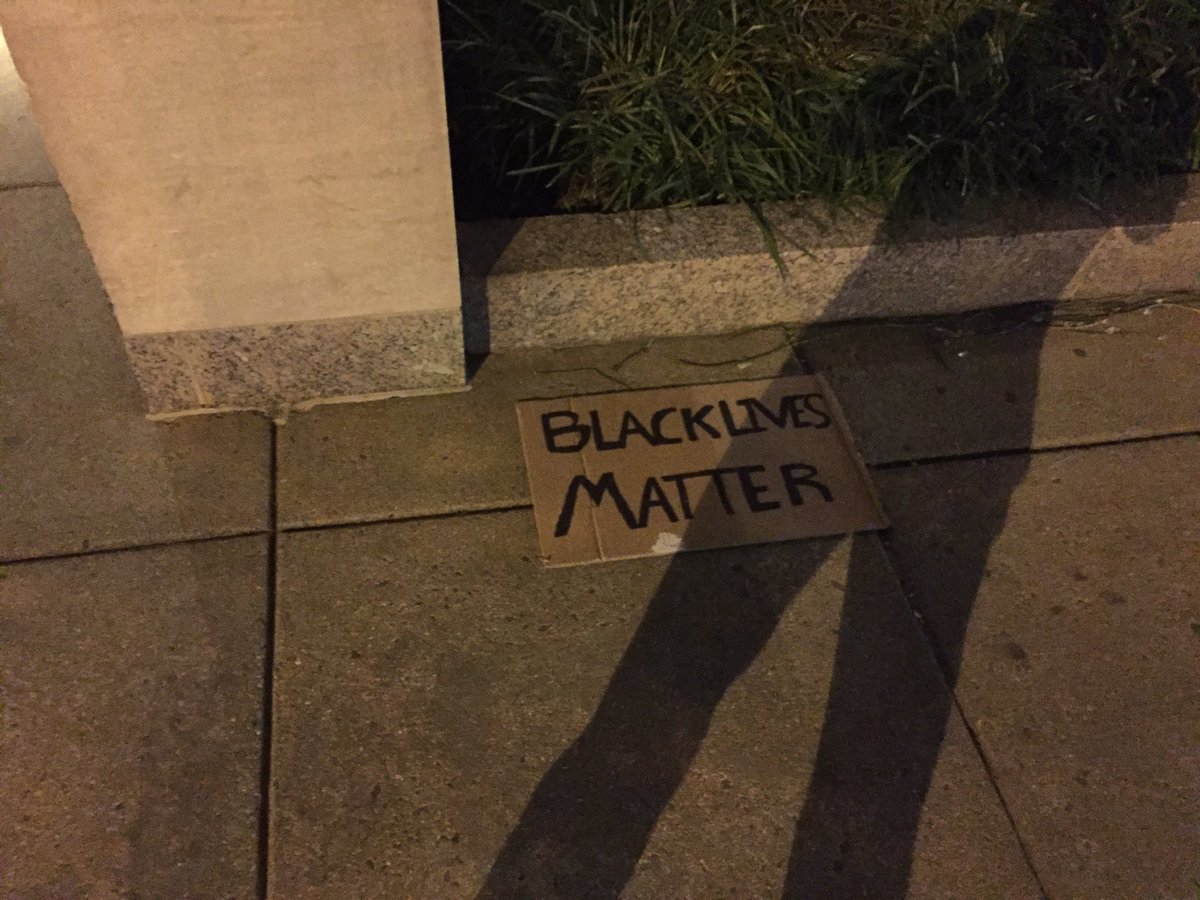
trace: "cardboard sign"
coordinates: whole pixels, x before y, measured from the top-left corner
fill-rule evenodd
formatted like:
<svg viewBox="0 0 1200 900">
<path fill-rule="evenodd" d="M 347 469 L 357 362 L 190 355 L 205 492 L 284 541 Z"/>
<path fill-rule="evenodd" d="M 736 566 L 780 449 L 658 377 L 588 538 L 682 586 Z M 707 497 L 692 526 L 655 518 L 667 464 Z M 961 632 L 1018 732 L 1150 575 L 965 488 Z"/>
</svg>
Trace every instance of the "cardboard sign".
<svg viewBox="0 0 1200 900">
<path fill-rule="evenodd" d="M 547 565 L 564 565 L 878 529 L 887 524 L 829 387 L 818 377 L 793 377 L 596 394 L 516 404 L 542 553 Z"/>
</svg>

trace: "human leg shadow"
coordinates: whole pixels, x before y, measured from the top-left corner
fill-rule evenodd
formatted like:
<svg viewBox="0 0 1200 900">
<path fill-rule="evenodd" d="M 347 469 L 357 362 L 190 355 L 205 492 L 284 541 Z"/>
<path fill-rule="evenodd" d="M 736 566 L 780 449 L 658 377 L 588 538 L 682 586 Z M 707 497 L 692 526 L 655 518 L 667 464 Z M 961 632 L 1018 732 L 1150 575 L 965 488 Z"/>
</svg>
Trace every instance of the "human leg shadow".
<svg viewBox="0 0 1200 900">
<path fill-rule="evenodd" d="M 590 722 L 541 780 L 477 896 L 490 898 L 543 897 L 597 898 L 616 896 L 631 875 L 660 814 L 683 779 L 706 734 L 715 709 L 729 686 L 744 672 L 770 638 L 797 585 L 806 583 L 833 543 L 825 541 L 794 547 L 785 555 L 767 547 L 688 554 L 673 561 L 663 577 Z"/>
<path fill-rule="evenodd" d="M 915 670 L 930 666 L 930 659 L 900 659 L 881 653 L 872 642 L 850 637 L 871 633 L 881 599 L 867 590 L 869 566 L 861 551 L 852 555 L 842 613 L 842 634 L 835 656 L 822 729 L 806 797 L 796 823 L 782 896 L 786 898 L 901 898 L 907 894 L 920 820 L 950 716 L 954 714 L 953 688 L 967 625 L 992 542 L 1004 526 L 1010 497 L 1024 479 L 1027 457 L 1021 458 L 967 496 L 955 496 L 949 518 L 959 526 L 950 532 L 960 535 L 937 597 L 915 599 L 936 604 L 940 629 L 934 636 L 933 650 L 942 671 L 940 684 L 920 679 Z M 1019 421 L 1029 430 L 1013 437 L 1028 447 L 1036 392 L 1038 354 L 1045 326 L 1030 317 L 1018 345 L 1005 360 L 1009 376 L 1003 385 L 973 385 L 985 410 L 1014 396 L 1019 397 Z"/>
<path fill-rule="evenodd" d="M 542 778 L 489 872 L 478 898 L 606 898 L 619 896 L 631 876 L 656 823 L 695 759 L 722 697 L 765 647 L 787 606 L 804 588 L 832 546 L 829 540 L 677 555 L 668 567 L 590 722 Z M 960 536 L 938 596 L 913 598 L 926 620 L 937 624 L 928 635 L 942 678 L 935 683 L 905 677 L 905 667 L 930 664 L 882 652 L 865 639 L 894 594 L 880 591 L 875 538 L 855 538 L 821 735 L 781 889 L 786 898 L 901 897 L 907 895 L 920 818 L 954 702 L 953 692 L 971 611 L 993 541 L 1003 527 L 1012 495 L 1025 476 L 1023 460 L 961 497 L 947 513 Z M 958 384 L 981 419 L 1003 415 L 1011 448 L 1032 446 L 1039 363 L 1047 321 L 1046 307 L 1027 306 L 995 319 L 994 327 L 1012 336 L 1001 347 L 1005 381 Z M 912 208 L 905 193 L 936 181 L 952 194 L 959 161 L 951 146 L 927 140 L 932 149 L 901 189 L 896 208 Z M 992 20 L 985 15 L 967 21 L 951 40 L 930 48 L 930 58 L 986 49 Z M 1056 297 L 1095 248 L 1084 240 L 1048 269 L 1043 297 Z M 1197 104 L 1164 100 L 1159 132 L 1188 136 Z M 1178 200 L 1169 186 L 1150 192 L 1138 209 L 1149 222 L 1160 222 Z M 922 123 L 925 140 L 955 126 L 956 108 Z M 1059 0 L 1054 15 L 1082 15 L 1095 5 L 1077 0 Z M 828 309 L 828 318 L 838 318 L 856 286 L 853 277 Z M 928 430 L 970 428 L 970 422 L 930 420 Z M 860 271 L 874 272 L 887 247 L 870 252 Z"/>
<path fill-rule="evenodd" d="M 820 740 L 805 800 L 797 820 L 782 896 L 786 898 L 904 897 L 908 890 L 920 818 L 950 714 L 968 626 L 993 543 L 1004 527 L 1013 494 L 1024 480 L 1030 457 L 1021 454 L 990 470 L 988 480 L 957 487 L 937 525 L 957 537 L 947 556 L 929 555 L 918 564 L 942 566 L 937 595 L 911 597 L 943 677 L 945 688 L 928 697 L 897 697 L 894 667 L 861 641 L 839 641 Z M 940 390 L 959 391 L 957 408 L 974 411 L 966 421 L 930 421 L 927 428 L 958 430 L 960 445 L 986 445 L 987 438 L 968 434 L 974 427 L 994 438 L 997 418 L 1005 423 L 1004 449 L 1033 447 L 1040 357 L 1051 318 L 1051 303 L 1041 302 L 984 315 L 983 331 L 1004 337 L 990 346 L 1002 354 L 1003 381 L 994 380 L 995 367 Z M 1023 78 L 1042 56 L 1060 54 L 1103 70 L 1113 8 L 1085 0 L 1054 0 L 1045 14 L 1071 27 L 1074 39 L 1069 48 L 1047 44 L 1036 34 L 1028 45 L 1011 48 L 1010 72 Z M 1169 160 L 1183 160 L 1200 114 L 1200 97 L 1176 73 L 1163 79 L 1160 91 L 1130 123 L 1146 140 L 1147 157 L 1169 170 Z M 1153 241 L 1156 230 L 1139 227 L 1169 221 L 1184 192 L 1183 179 L 1167 179 L 1135 191 L 1130 187 L 1108 193 L 1131 241 Z M 950 188 L 964 176 L 951 141 L 943 152 L 933 152 L 916 167 L 898 194 L 896 209 L 911 209 L 919 204 L 905 196 L 935 180 Z M 869 632 L 875 601 L 862 587 L 864 568 L 858 553 L 852 560 L 843 612 L 843 635 Z M 1058 297 L 1096 249 L 1095 241 L 1083 241 L 1039 268 L 1046 274 L 1042 297 Z M 1100 131 L 1078 145 L 1067 121 L 1050 130 L 1056 142 L 1042 149 L 1048 159 L 1086 149 L 1097 157 L 1097 169 L 1110 165 Z M 958 54 L 986 39 L 994 20 L 987 12 L 968 20 L 951 41 L 930 50 L 930 57 Z M 935 111 L 931 133 L 953 134 L 954 109 L 939 117 Z M 999 104 L 997 121 L 1019 127 L 1019 112 Z M 1050 170 L 1040 169 L 1024 187 L 1035 189 Z M 1060 101 L 1050 97 L 1043 112 L 1055 112 Z M 859 271 L 872 271 L 870 256 Z"/>
<path fill-rule="evenodd" d="M 696 758 L 722 697 L 765 648 L 788 605 L 803 591 L 836 542 L 826 540 L 677 555 L 670 563 L 590 722 L 542 778 L 488 875 L 479 898 L 616 898 L 628 882 L 657 822 Z M 920 815 L 953 698 L 928 655 L 912 658 L 923 638 L 888 643 L 879 632 L 880 620 L 916 629 L 908 609 L 895 610 L 899 595 L 893 585 L 881 585 L 878 539 L 861 535 L 853 540 L 833 670 L 815 762 L 798 752 L 795 763 L 798 773 L 813 765 L 808 796 L 800 816 L 784 889 L 787 897 L 904 897 Z M 977 545 L 960 552 L 965 573 L 955 581 L 953 620 L 965 625 L 990 540 L 1002 525 L 1009 495 L 1022 477 L 1012 466 L 1005 481 L 993 481 L 956 514 L 971 521 Z M 1018 419 L 1031 422 L 1041 328 L 1031 308 L 1023 308 L 1019 350 L 1006 362 L 1013 375 L 1002 385 L 978 385 L 978 401 L 1014 405 L 1008 397 L 1021 397 Z"/>
</svg>

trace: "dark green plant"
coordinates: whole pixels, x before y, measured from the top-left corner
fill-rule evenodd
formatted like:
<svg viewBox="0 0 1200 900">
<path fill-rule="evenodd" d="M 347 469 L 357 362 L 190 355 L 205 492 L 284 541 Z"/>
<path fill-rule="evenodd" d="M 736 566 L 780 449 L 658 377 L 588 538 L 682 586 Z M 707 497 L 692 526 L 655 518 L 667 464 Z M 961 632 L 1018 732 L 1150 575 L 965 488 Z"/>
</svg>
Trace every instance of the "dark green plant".
<svg viewBox="0 0 1200 900">
<path fill-rule="evenodd" d="M 842 204 L 871 200 L 904 211 L 935 211 L 966 198 L 1012 189 L 1061 192 L 1093 199 L 1104 182 L 1200 165 L 1200 0 L 993 0 L 895 0 L 859 5 L 832 0 L 443 0 L 448 102 L 460 200 L 499 190 L 510 204 L 612 210 L 739 201 L 755 206 L 770 200 L 815 197 Z"/>
</svg>

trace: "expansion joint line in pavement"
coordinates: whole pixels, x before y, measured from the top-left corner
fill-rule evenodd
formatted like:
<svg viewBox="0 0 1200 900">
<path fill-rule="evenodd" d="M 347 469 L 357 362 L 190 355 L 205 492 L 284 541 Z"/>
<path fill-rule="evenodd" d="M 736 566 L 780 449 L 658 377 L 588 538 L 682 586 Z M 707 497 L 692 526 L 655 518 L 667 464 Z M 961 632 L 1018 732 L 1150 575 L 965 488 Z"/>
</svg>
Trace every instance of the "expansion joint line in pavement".
<svg viewBox="0 0 1200 900">
<path fill-rule="evenodd" d="M 266 578 L 266 599 L 262 673 L 261 752 L 259 791 L 257 897 L 264 899 L 268 896 L 270 847 L 272 758 L 273 740 L 273 699 L 277 613 L 277 559 L 279 538 L 278 527 L 278 423 L 271 422 L 269 434 L 269 466 L 267 519 L 268 535 Z"/>
<path fill-rule="evenodd" d="M 1200 430 L 1185 430 L 1158 434 L 1035 448 L 1016 448 L 967 452 L 897 460 L 866 465 L 870 471 L 884 471 L 927 465 L 1026 455 L 1037 456 L 1131 444 L 1148 443 L 1192 437 L 1200 439 Z M 306 524 L 279 525 L 276 532 L 281 535 L 334 530 L 464 517 L 532 508 L 532 502 L 527 499 L 507 501 L 495 501 L 448 510 L 394 514 L 366 515 L 343 520 Z"/>
<path fill-rule="evenodd" d="M 1031 448 L 1012 448 L 976 451 L 895 460 L 879 463 L 868 464 L 868 469 L 875 471 L 884 471 L 915 466 L 1017 456 L 1040 456 L 1075 451 L 1100 449 L 1114 446 L 1146 443 L 1200 436 L 1200 431 L 1189 429 L 1178 431 L 1152 434 Z"/>
<path fill-rule="evenodd" d="M 936 636 L 914 601 L 915 591 L 901 574 L 901 568 L 897 565 L 892 543 L 887 533 L 880 533 L 878 539 L 883 552 L 886 565 L 895 583 L 899 585 L 911 615 L 921 633 L 924 644 L 932 657 L 953 704 L 953 715 L 957 715 L 967 731 L 973 747 L 984 769 L 986 776 L 1009 825 L 1026 865 L 1037 885 L 1041 900 L 1047 900 L 1048 896 L 1043 880 L 1035 864 L 1031 850 L 1020 829 L 1006 797 L 1003 793 L 990 760 L 974 727 L 968 718 L 959 697 L 954 672 L 955 663 L 948 659 Z"/>
<path fill-rule="evenodd" d="M 61 188 L 61 184 L 56 181 L 31 181 L 27 182 L 23 182 L 0 185 L 0 192 L 18 191 L 32 189 L 57 188 Z"/>
<path fill-rule="evenodd" d="M 81 549 L 56 552 L 0 560 L 0 566 L 17 566 L 27 564 L 59 561 L 72 559 L 113 555 L 136 551 L 166 549 L 173 547 L 224 541 L 266 535 L 267 531 L 261 528 L 234 531 L 227 533 L 189 537 L 173 538 L 160 541 L 149 541 L 132 544 L 121 544 L 109 547 L 86 547 Z"/>
<path fill-rule="evenodd" d="M 952 698 L 955 710 L 964 724 L 973 746 L 982 764 L 988 779 L 1013 833 L 1028 868 L 1037 885 L 1041 900 L 1048 900 L 1049 896 L 1040 873 L 1035 864 L 1030 847 L 1022 834 L 1009 804 L 1000 787 L 991 762 L 974 727 L 967 718 L 956 691 L 952 691 Z"/>
<path fill-rule="evenodd" d="M 401 523 L 405 522 L 456 517 L 531 508 L 530 500 L 499 501 L 482 504 L 475 507 L 424 513 L 368 515 L 340 521 L 311 524 L 277 525 L 276 464 L 273 454 L 270 467 L 269 504 L 269 523 L 267 527 L 237 530 L 225 533 L 71 550 L 0 559 L 0 566 L 15 566 L 83 557 L 108 555 L 222 541 L 248 537 L 267 536 L 274 541 L 279 535 L 305 532 Z M 1200 430 L 1186 430 L 1158 434 L 1038 448 L 1016 448 L 968 452 L 888 461 L 867 465 L 870 471 L 884 471 L 915 466 L 1022 455 L 1039 455 L 1192 437 L 1200 438 Z M 272 545 L 271 552 L 272 566 L 274 550 Z"/>
</svg>

